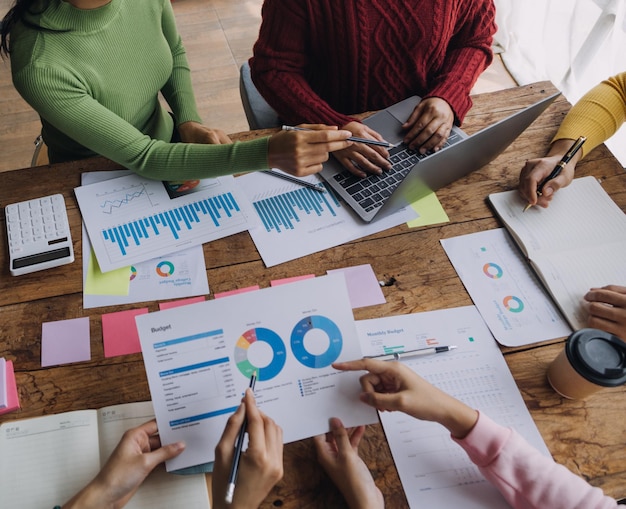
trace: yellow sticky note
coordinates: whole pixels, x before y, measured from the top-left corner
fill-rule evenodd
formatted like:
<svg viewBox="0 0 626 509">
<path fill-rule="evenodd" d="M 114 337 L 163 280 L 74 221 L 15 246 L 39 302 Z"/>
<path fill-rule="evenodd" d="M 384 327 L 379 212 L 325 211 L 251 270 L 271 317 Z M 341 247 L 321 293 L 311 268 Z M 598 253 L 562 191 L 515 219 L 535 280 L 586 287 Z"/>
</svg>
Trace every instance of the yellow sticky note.
<svg viewBox="0 0 626 509">
<path fill-rule="evenodd" d="M 90 253 L 90 257 L 87 269 L 87 274 L 85 282 L 84 293 L 92 295 L 128 295 L 129 291 L 130 277 L 130 267 L 125 267 L 111 271 L 103 274 L 100 269 L 93 250 L 93 248 Z"/>
<path fill-rule="evenodd" d="M 445 211 L 441 205 L 435 193 L 433 192 L 415 202 L 411 206 L 419 215 L 419 217 L 408 222 L 407 225 L 412 228 L 415 227 L 423 226 L 440 223 L 449 222 L 449 219 Z"/>
</svg>

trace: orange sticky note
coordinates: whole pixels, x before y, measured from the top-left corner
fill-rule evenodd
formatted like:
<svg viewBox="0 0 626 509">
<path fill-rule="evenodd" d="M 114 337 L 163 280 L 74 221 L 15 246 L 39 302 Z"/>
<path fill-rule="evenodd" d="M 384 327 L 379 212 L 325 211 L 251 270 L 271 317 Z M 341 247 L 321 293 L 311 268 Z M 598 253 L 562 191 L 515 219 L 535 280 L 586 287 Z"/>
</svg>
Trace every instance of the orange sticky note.
<svg viewBox="0 0 626 509">
<path fill-rule="evenodd" d="M 135 316 L 148 313 L 148 308 L 141 308 L 132 310 L 110 313 L 102 315 L 102 328 L 104 347 L 104 353 L 105 357 L 111 357 L 141 352 L 141 347 L 135 321 Z"/>
</svg>

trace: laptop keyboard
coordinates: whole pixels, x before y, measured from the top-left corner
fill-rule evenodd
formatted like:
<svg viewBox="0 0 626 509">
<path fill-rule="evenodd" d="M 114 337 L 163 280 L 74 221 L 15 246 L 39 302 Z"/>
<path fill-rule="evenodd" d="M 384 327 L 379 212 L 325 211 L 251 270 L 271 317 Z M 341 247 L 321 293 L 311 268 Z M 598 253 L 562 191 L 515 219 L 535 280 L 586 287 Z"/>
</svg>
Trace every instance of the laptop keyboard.
<svg viewBox="0 0 626 509">
<path fill-rule="evenodd" d="M 364 178 L 358 177 L 346 170 L 337 174 L 333 178 L 365 211 L 369 212 L 383 205 L 386 200 L 411 170 L 417 162 L 429 156 L 432 152 L 421 154 L 417 151 L 409 149 L 407 145 L 401 144 L 389 150 L 389 159 L 392 164 L 391 169 L 379 175 L 369 175 Z M 458 141 L 461 137 L 453 131 L 445 143 L 444 148 Z"/>
</svg>

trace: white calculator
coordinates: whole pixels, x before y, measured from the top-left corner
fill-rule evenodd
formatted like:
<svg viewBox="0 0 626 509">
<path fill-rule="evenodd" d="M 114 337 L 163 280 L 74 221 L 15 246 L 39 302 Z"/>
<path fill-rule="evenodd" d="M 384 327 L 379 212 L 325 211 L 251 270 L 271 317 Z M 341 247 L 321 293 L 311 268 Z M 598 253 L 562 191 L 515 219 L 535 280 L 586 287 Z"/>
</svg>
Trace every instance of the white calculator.
<svg viewBox="0 0 626 509">
<path fill-rule="evenodd" d="M 74 254 L 64 197 L 60 194 L 56 194 L 35 199 L 7 205 L 5 209 L 9 250 L 10 273 L 15 276 L 63 265 L 74 261 Z"/>
</svg>

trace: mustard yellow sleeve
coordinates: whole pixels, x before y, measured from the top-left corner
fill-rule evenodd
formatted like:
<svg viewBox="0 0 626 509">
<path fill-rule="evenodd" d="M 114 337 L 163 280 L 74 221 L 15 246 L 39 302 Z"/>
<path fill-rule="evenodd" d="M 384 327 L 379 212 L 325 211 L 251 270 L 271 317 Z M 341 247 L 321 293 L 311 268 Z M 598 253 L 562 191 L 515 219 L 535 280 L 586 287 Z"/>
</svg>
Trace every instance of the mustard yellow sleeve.
<svg viewBox="0 0 626 509">
<path fill-rule="evenodd" d="M 605 141 L 615 133 L 626 120 L 626 71 L 603 81 L 588 92 L 575 104 L 566 116 L 553 140 L 566 139 L 576 139 L 580 136 L 586 136 L 587 140 L 582 148 L 582 157 L 584 157 L 594 148 Z"/>
</svg>

